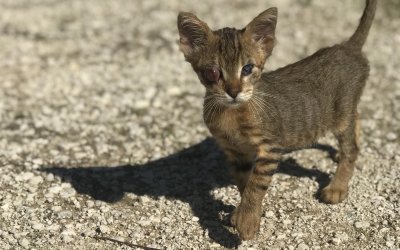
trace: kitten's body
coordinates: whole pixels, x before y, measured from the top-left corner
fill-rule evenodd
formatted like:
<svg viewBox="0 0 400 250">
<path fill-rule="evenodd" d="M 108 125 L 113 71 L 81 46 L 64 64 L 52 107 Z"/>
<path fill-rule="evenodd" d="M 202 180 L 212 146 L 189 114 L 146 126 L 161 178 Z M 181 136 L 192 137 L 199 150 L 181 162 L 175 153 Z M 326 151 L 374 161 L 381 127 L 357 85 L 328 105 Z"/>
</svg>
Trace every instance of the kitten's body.
<svg viewBox="0 0 400 250">
<path fill-rule="evenodd" d="M 231 221 L 238 231 L 242 239 L 253 238 L 258 229 L 260 220 L 262 201 L 281 156 L 280 151 L 288 148 L 301 147 L 315 143 L 319 137 L 330 131 L 336 135 L 339 141 L 339 165 L 335 176 L 322 192 L 322 199 L 329 203 L 337 203 L 343 200 L 347 195 L 349 181 L 352 175 L 359 148 L 358 141 L 358 117 L 357 106 L 369 73 L 368 61 L 362 54 L 361 49 L 367 37 L 375 12 L 376 0 L 367 0 L 367 5 L 359 26 L 353 36 L 344 43 L 320 50 L 311 56 L 293 64 L 269 73 L 262 73 L 264 62 L 272 51 L 277 12 L 272 8 L 264 12 L 254 19 L 245 29 L 239 30 L 228 28 L 216 31 L 209 30 L 208 26 L 190 13 L 181 13 L 178 22 L 181 38 L 181 49 L 207 89 L 204 104 L 204 120 L 210 131 L 224 151 L 232 167 L 232 171 L 242 197 L 241 203 L 232 215 Z"/>
<path fill-rule="evenodd" d="M 314 143 L 328 131 L 337 132 L 346 127 L 350 117 L 356 112 L 356 107 L 369 72 L 368 61 L 359 53 L 355 53 L 345 45 L 338 45 L 323 49 L 311 56 L 296 63 L 269 73 L 265 73 L 256 84 L 253 93 L 260 98 L 252 100 L 234 111 L 230 108 L 222 109 L 228 116 L 214 116 L 215 120 L 206 122 L 211 128 L 215 127 L 216 123 L 220 117 L 219 130 L 230 134 L 241 133 L 252 127 L 261 127 L 264 139 L 277 146 L 282 148 L 307 146 Z M 349 74 L 342 74 L 345 70 Z M 226 122 L 227 118 L 232 122 Z M 254 119 L 254 115 L 259 119 Z M 235 125 L 235 129 L 230 128 Z"/>
</svg>

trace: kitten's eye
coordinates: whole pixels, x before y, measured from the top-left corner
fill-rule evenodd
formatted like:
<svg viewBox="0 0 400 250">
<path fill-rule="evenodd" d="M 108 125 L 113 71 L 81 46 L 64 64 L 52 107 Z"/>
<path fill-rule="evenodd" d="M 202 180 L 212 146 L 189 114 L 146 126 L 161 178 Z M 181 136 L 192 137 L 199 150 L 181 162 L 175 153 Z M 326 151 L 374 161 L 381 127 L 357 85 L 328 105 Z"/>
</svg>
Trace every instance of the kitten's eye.
<svg viewBox="0 0 400 250">
<path fill-rule="evenodd" d="M 247 76 L 251 74 L 254 67 L 254 65 L 252 64 L 249 64 L 245 65 L 242 69 L 242 73 L 241 71 L 242 76 Z"/>
<path fill-rule="evenodd" d="M 220 79 L 220 75 L 221 75 L 219 70 L 218 67 L 214 66 L 215 67 L 206 68 L 204 71 L 204 77 L 210 82 L 216 82 Z"/>
</svg>

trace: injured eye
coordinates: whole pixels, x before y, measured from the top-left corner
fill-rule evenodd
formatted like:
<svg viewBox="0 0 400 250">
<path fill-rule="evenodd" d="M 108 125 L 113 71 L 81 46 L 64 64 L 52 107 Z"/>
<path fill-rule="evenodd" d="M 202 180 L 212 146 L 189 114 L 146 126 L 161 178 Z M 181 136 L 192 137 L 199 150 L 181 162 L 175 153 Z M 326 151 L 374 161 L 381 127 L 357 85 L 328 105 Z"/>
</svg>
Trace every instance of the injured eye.
<svg viewBox="0 0 400 250">
<path fill-rule="evenodd" d="M 215 66 L 207 68 L 206 68 L 203 73 L 205 79 L 211 83 L 216 82 L 220 79 L 221 75 L 219 68 Z"/>
</svg>

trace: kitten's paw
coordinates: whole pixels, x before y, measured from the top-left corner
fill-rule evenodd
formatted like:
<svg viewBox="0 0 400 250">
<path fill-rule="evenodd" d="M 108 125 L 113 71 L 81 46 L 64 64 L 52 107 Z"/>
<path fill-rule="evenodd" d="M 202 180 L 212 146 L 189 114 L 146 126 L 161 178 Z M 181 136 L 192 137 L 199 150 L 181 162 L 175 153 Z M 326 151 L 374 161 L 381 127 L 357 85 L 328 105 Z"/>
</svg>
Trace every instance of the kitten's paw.
<svg viewBox="0 0 400 250">
<path fill-rule="evenodd" d="M 326 203 L 332 204 L 336 204 L 341 202 L 347 197 L 348 191 L 347 189 L 339 188 L 329 185 L 323 189 L 321 193 L 321 199 Z"/>
<path fill-rule="evenodd" d="M 243 209 L 243 207 L 239 205 L 233 212 L 231 216 L 231 222 L 232 226 L 236 229 L 239 235 L 240 239 L 245 240 L 249 240 L 253 239 L 257 232 L 259 231 L 261 216 L 259 212 L 253 209 Z"/>
</svg>

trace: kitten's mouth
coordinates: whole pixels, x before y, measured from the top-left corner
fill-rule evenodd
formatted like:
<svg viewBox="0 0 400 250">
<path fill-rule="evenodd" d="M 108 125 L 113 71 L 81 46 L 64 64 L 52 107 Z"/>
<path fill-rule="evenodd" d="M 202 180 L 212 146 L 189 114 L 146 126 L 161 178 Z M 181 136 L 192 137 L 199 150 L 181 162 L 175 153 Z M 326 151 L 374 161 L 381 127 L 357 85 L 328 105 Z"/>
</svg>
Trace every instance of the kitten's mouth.
<svg viewBox="0 0 400 250">
<path fill-rule="evenodd" d="M 239 105 L 243 103 L 244 102 L 240 102 L 236 100 L 232 100 L 234 101 L 227 101 L 227 105 L 232 107 L 236 107 L 241 106 Z"/>
<path fill-rule="evenodd" d="M 237 99 L 231 99 L 229 100 L 225 100 L 224 104 L 229 107 L 238 107 L 245 103 L 246 101 L 247 100 Z"/>
<path fill-rule="evenodd" d="M 238 107 L 247 102 L 250 98 L 250 97 L 251 96 L 247 95 L 240 94 L 234 98 L 233 99 L 230 95 L 226 94 L 226 99 L 224 100 L 224 104 L 229 107 Z"/>
</svg>

